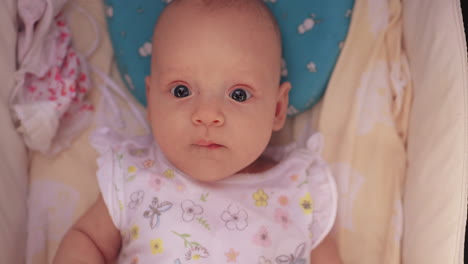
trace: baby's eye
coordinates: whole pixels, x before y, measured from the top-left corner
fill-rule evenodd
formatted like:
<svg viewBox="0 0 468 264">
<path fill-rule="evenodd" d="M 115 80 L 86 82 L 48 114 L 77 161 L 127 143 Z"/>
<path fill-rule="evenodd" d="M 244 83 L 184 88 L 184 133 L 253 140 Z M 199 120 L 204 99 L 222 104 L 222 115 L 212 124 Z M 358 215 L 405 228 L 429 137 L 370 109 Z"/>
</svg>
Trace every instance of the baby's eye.
<svg viewBox="0 0 468 264">
<path fill-rule="evenodd" d="M 251 97 L 251 94 L 247 91 L 243 89 L 239 89 L 239 88 L 231 92 L 229 95 L 232 99 L 239 102 L 243 102 L 247 100 Z"/>
<path fill-rule="evenodd" d="M 191 93 L 190 89 L 187 86 L 183 85 L 177 85 L 176 87 L 171 90 L 171 92 L 175 97 L 180 98 L 186 97 L 192 94 Z"/>
</svg>

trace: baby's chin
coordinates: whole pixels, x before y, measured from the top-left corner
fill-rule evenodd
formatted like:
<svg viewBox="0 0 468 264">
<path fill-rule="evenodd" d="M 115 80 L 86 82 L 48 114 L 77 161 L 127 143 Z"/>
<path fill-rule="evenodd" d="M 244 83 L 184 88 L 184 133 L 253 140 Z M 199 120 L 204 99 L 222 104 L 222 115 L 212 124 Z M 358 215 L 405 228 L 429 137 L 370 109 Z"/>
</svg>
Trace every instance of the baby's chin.
<svg viewBox="0 0 468 264">
<path fill-rule="evenodd" d="M 190 167 L 181 168 L 182 171 L 191 178 L 202 182 L 214 182 L 222 180 L 227 178 L 235 174 L 236 173 L 242 169 L 236 168 L 216 168 L 215 166 L 208 168 L 206 167 L 202 168 L 198 166 L 191 167 L 189 166 Z"/>
</svg>

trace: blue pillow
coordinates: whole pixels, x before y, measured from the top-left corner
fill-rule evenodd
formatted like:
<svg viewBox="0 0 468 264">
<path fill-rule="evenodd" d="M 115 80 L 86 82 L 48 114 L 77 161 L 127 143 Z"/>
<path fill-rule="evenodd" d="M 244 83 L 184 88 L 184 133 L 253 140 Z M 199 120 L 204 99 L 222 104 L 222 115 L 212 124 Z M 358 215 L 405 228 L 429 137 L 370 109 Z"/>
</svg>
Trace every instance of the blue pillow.
<svg viewBox="0 0 468 264">
<path fill-rule="evenodd" d="M 264 0 L 272 11 L 278 22 L 283 37 L 283 61 L 282 80 L 291 82 L 290 101 L 288 111 L 290 116 L 303 112 L 311 107 L 320 100 L 324 93 L 349 27 L 351 11 L 355 0 L 337 0 L 321 1 L 299 0 Z M 114 50 L 119 71 L 130 92 L 146 107 L 145 84 L 145 77 L 150 74 L 151 51 L 151 44 L 153 29 L 159 14 L 171 0 L 105 0 L 107 7 L 107 21 L 111 40 Z"/>
</svg>

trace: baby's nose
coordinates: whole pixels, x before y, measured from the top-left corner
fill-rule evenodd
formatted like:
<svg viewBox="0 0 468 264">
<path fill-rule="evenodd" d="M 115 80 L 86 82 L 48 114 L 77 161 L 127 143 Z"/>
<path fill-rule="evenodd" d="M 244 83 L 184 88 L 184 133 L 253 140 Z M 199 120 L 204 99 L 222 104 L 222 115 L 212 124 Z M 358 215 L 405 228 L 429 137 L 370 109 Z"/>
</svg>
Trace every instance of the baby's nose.
<svg viewBox="0 0 468 264">
<path fill-rule="evenodd" d="M 220 126 L 224 125 L 225 119 L 223 114 L 222 111 L 213 105 L 206 105 L 201 107 L 200 107 L 196 110 L 192 116 L 192 121 L 195 125 L 216 126 Z"/>
</svg>

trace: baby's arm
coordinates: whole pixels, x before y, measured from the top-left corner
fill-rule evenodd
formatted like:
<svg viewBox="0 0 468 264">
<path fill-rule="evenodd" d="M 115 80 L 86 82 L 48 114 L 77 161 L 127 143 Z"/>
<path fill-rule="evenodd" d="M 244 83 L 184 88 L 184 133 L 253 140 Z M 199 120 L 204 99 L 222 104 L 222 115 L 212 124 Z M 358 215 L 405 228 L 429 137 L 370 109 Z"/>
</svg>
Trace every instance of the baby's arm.
<svg viewBox="0 0 468 264">
<path fill-rule="evenodd" d="M 67 233 L 61 242 L 53 263 L 56 264 L 88 263 L 92 264 L 97 263 L 112 263 L 116 258 L 121 246 L 121 238 L 118 230 L 113 223 L 101 195 L 99 197 L 95 203 L 72 227 Z"/>
<path fill-rule="evenodd" d="M 342 264 L 342 262 L 339 255 L 338 249 L 336 245 L 336 242 L 330 233 L 324 239 L 311 253 L 311 263 L 316 264 Z"/>
</svg>

